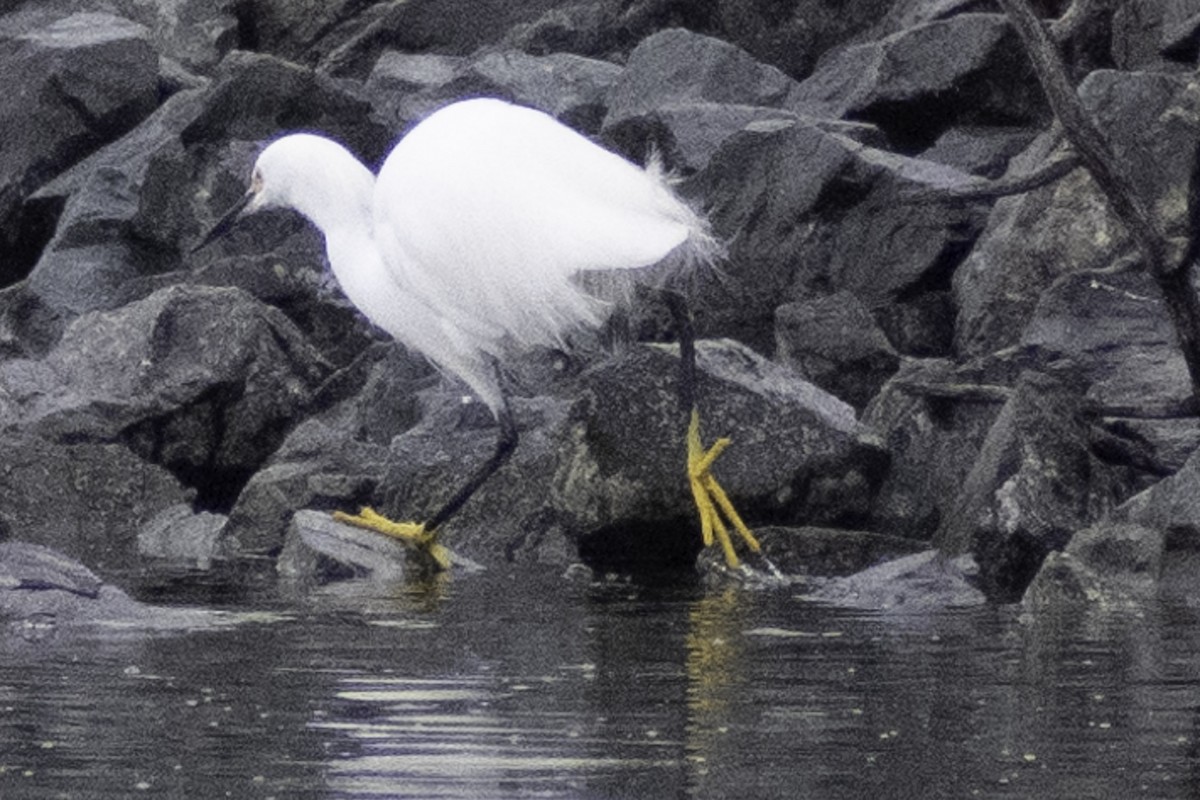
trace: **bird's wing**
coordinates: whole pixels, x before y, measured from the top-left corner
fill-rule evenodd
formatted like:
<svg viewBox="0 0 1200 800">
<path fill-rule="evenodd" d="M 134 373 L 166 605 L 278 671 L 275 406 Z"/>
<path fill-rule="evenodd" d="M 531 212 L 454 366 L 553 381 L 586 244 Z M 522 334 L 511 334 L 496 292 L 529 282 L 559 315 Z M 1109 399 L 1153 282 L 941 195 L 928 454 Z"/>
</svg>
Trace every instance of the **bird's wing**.
<svg viewBox="0 0 1200 800">
<path fill-rule="evenodd" d="M 575 325 L 595 323 L 601 311 L 594 300 L 581 292 L 571 278 L 583 271 L 629 269 L 654 265 L 685 240 L 700 223 L 695 215 L 659 179 L 539 112 L 490 99 L 456 103 L 427 118 L 397 145 L 381 169 L 374 193 L 375 235 L 388 268 L 396 279 L 454 325 L 482 337 L 508 335 L 525 342 L 550 342 Z"/>
</svg>

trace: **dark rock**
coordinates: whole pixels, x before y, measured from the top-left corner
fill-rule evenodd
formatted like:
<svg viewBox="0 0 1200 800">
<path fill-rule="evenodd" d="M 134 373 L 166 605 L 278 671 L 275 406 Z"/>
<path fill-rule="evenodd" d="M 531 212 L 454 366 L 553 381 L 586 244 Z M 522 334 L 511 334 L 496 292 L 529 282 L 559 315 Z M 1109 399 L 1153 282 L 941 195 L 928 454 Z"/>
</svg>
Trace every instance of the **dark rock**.
<svg viewBox="0 0 1200 800">
<path fill-rule="evenodd" d="M 1037 615 L 1084 605 L 1104 609 L 1144 603 L 1157 597 L 1159 578 L 1164 564 L 1164 537 L 1162 532 L 1135 524 L 1104 522 L 1077 532 L 1063 551 L 1049 555 L 1025 594 L 1022 605 Z"/>
<path fill-rule="evenodd" d="M 369 101 L 354 83 L 336 80 L 303 67 L 268 55 L 233 51 L 221 62 L 204 109 L 180 134 L 184 145 L 190 149 L 200 145 L 213 145 L 235 140 L 257 143 L 286 131 L 303 129 L 323 133 L 339 140 L 369 164 L 377 165 L 393 144 L 394 132 L 373 114 Z"/>
<path fill-rule="evenodd" d="M 4 434 L 0 439 L 5 457 L 0 473 L 0 533 L 54 549 L 84 561 L 103 573 L 127 568 L 137 556 L 136 533 L 138 527 L 169 506 L 192 501 L 193 493 L 183 488 L 169 472 L 137 457 L 121 444 L 57 444 L 32 436 Z"/>
<path fill-rule="evenodd" d="M 719 35 L 744 49 L 759 60 L 777 67 L 792 77 L 802 78 L 810 73 L 822 55 L 839 44 L 856 38 L 877 20 L 894 0 L 851 0 L 833 6 L 824 2 L 807 0 L 792 0 L 785 2 L 770 0 L 716 0 L 714 14 Z"/>
<path fill-rule="evenodd" d="M 58 19 L 47 19 L 32 12 L 5 17 L 0 32 L 0 70 L 18 91 L 6 92 L 0 102 L 0 140 L 5 143 L 0 156 L 0 243 L 6 255 L 0 263 L 0 287 L 24 277 L 35 258 L 38 242 L 30 240 L 26 223 L 19 214 L 21 203 L 35 188 L 102 144 L 124 133 L 154 109 L 158 102 L 159 60 L 145 27 L 108 13 L 80 12 Z"/>
<path fill-rule="evenodd" d="M 1077 170 L 1056 183 L 1018 197 L 997 201 L 982 237 L 954 277 L 954 290 L 959 310 L 955 334 L 955 350 L 967 357 L 992 352 L 1017 343 L 1046 289 L 1065 273 L 1109 268 L 1127 258 L 1132 246 L 1125 229 L 1112 215 L 1098 189 L 1084 170 Z M 1092 73 L 1080 87 L 1080 97 L 1121 158 L 1129 159 L 1126 169 L 1162 227 L 1172 238 L 1186 235 L 1188 182 L 1194 171 L 1200 126 L 1191 111 L 1187 79 L 1180 76 L 1102 72 Z M 1047 137 L 1039 137 L 1027 152 L 1012 162 L 1011 173 L 1030 172 L 1052 154 L 1053 142 Z M 1162 125 L 1146 126 L 1145 119 L 1164 120 Z"/>
<path fill-rule="evenodd" d="M 203 92 L 195 89 L 175 95 L 130 133 L 81 161 L 35 193 L 26 205 L 27 217 L 38 213 L 39 208 L 61 208 L 55 233 L 31 273 L 27 286 L 45 310 L 63 322 L 88 311 L 109 310 L 135 298 L 130 296 L 129 283 L 140 276 L 179 267 L 175 252 L 182 237 L 195 229 L 194 210 L 182 188 L 191 177 L 185 174 L 187 160 L 178 139 L 179 130 L 199 112 Z"/>
<path fill-rule="evenodd" d="M 43 641 L 56 635 L 62 629 L 90 625 L 121 625 L 121 630 L 198 628 L 221 623 L 220 613 L 196 609 L 154 607 L 135 601 L 119 588 L 105 583 L 83 565 L 49 548 L 25 542 L 0 542 L 0 622 L 4 623 L 4 637 L 19 637 L 33 641 Z"/>
<path fill-rule="evenodd" d="M 851 575 L 885 561 L 911 554 L 923 549 L 922 543 L 909 539 L 862 531 L 807 526 L 799 527 L 785 527 L 769 526 L 754 529 L 754 534 L 762 546 L 762 554 L 785 576 L 811 576 L 834 577 Z M 721 558 L 715 548 L 708 557 L 714 560 Z"/>
<path fill-rule="evenodd" d="M 221 535 L 227 521 L 226 516 L 207 512 L 194 512 L 189 504 L 178 504 L 165 509 L 141 526 L 137 535 L 138 551 L 141 556 L 167 561 L 200 569 L 208 569 L 214 560 L 225 558 L 231 555 L 221 547 Z"/>
<path fill-rule="evenodd" d="M 266 465 L 252 475 L 239 495 L 224 533 L 229 540 L 227 546 L 242 555 L 276 551 L 283 542 L 292 515 L 296 510 L 311 507 L 357 511 L 359 506 L 368 502 L 386 469 L 386 447 L 356 441 L 344 433 L 314 420 L 308 420 L 298 426 Z"/>
<path fill-rule="evenodd" d="M 1168 57 L 1189 64 L 1194 64 L 1200 54 L 1200 4 L 1194 0 L 1175 0 L 1164 5 L 1163 10 L 1163 24 L 1161 38 L 1161 52 Z"/>
<path fill-rule="evenodd" d="M 1032 124 L 1047 117 L 1042 93 L 1020 45 L 1005 16 L 992 14 L 961 14 L 951 18 L 919 25 L 878 41 L 849 46 L 825 59 L 793 95 L 792 102 L 816 115 L 871 121 L 883 129 L 901 152 L 913 153 L 925 149 L 949 128 L 963 125 Z"/>
<path fill-rule="evenodd" d="M 981 567 L 982 587 L 991 598 L 1003 601 L 1018 600 L 1048 553 L 1064 548 L 1075 531 L 1104 517 L 1129 491 L 1118 473 L 1091 453 L 1088 425 L 1082 416 L 1079 394 L 1047 375 L 1029 372 L 1022 376 L 988 433 L 975 462 L 962 485 L 954 511 L 943 519 L 933 543 L 948 554 L 972 551 Z"/>
<path fill-rule="evenodd" d="M 948 351 L 941 303 L 923 307 L 924 300 L 948 296 L 951 272 L 969 248 L 984 220 L 969 209 L 947 209 L 903 202 L 901 195 L 911 189 L 955 186 L 971 178 L 949 167 L 881 151 L 801 121 L 755 123 L 728 139 L 712 157 L 707 169 L 685 186 L 689 194 L 709 200 L 714 230 L 728 241 L 728 271 L 738 281 L 701 300 L 698 306 L 712 313 L 701 324 L 734 335 L 770 320 L 781 300 L 827 295 L 840 289 L 852 292 L 871 310 L 899 353 L 937 355 Z"/>
<path fill-rule="evenodd" d="M 883 140 L 873 126 L 806 117 L 788 101 L 798 85 L 778 70 L 758 62 L 737 47 L 721 40 L 680 29 L 671 29 L 652 35 L 637 45 L 611 93 L 603 127 L 604 136 L 621 151 L 636 159 L 643 160 L 651 148 L 664 155 L 672 168 L 686 173 L 702 169 L 722 143 L 749 125 L 789 124 L 798 120 L 865 142 L 879 143 Z"/>
<path fill-rule="evenodd" d="M 532 0 L 518 4 L 503 0 L 417 0 L 413 2 L 368 4 L 359 0 L 341 0 L 331 4 L 300 5 L 284 0 L 251 0 L 238 7 L 245 46 L 319 68 L 325 73 L 354 78 L 364 78 L 382 51 L 391 50 L 466 55 L 501 39 L 514 26 L 531 21 L 563 0 Z"/>
<path fill-rule="evenodd" d="M 1087 400 L 1102 414 L 1136 417 L 1177 417 L 1191 414 L 1195 407 L 1187 366 L 1155 280 L 1139 269 L 1111 273 L 1077 272 L 1064 276 L 1044 291 L 1021 336 L 1021 345 L 1067 358 L 1076 368 L 1076 374 L 1088 385 Z"/>
<path fill-rule="evenodd" d="M 951 128 L 937 138 L 931 147 L 921 153 L 921 158 L 954 167 L 965 172 L 993 179 L 1002 176 L 1011 160 L 1029 147 L 1036 136 L 1036 132 L 1024 127 L 991 127 L 969 126 Z"/>
<path fill-rule="evenodd" d="M 853 575 L 828 582 L 809 595 L 811 599 L 842 607 L 901 613 L 915 613 L 947 608 L 979 606 L 986 602 L 985 596 L 974 586 L 979 571 L 970 554 L 949 559 L 936 550 L 927 550 L 880 564 Z"/>
<path fill-rule="evenodd" d="M 530 55 L 517 51 L 489 51 L 469 59 L 450 56 L 388 52 L 379 59 L 364 86 L 383 116 L 398 131 L 404 130 L 434 110 L 455 100 L 475 96 L 497 97 L 541 110 L 585 133 L 597 133 L 604 113 L 608 91 L 621 73 L 621 68 L 614 64 L 570 54 Z"/>
<path fill-rule="evenodd" d="M 1178 472 L 1200 445 L 1200 420 L 1193 416 L 1173 418 L 1102 417 L 1099 421 L 1108 436 L 1100 440 L 1096 447 L 1104 446 L 1109 452 L 1117 452 L 1119 456 L 1106 456 L 1111 460 L 1125 463 L 1159 478 Z"/>
<path fill-rule="evenodd" d="M 729 0 L 699 3 L 671 0 L 599 1 L 562 3 L 532 22 L 514 27 L 505 38 L 505 43 L 539 55 L 558 50 L 623 61 L 631 48 L 650 36 L 665 29 L 681 27 L 731 42 L 759 60 L 797 78 L 807 75 L 823 52 L 859 34 L 874 22 L 891 0 L 856 0 L 838 4 L 836 8 L 818 0 L 753 1 Z"/>
<path fill-rule="evenodd" d="M 1200 542 L 1200 494 L 1196 490 L 1200 475 L 1200 452 L 1194 451 L 1177 472 L 1130 498 L 1114 511 L 1114 519 L 1161 530 L 1184 542 Z"/>
<path fill-rule="evenodd" d="M 290 321 L 279 312 L 234 289 L 171 287 L 118 310 L 84 315 L 70 325 L 58 345 L 43 361 L 18 360 L 0 364 L 0 410 L 8 404 L 10 424 L 60 442 L 124 442 L 147 459 L 170 468 L 188 484 L 201 488 L 201 502 L 216 507 L 233 500 L 231 494 L 276 447 L 297 411 L 305 407 L 328 368 Z"/>
<path fill-rule="evenodd" d="M 643 40 L 631 53 L 625 69 L 612 91 L 604 128 L 610 131 L 627 120 L 641 116 L 662 106 L 699 102 L 783 108 L 797 84 L 779 70 L 761 63 L 740 48 L 723 41 L 682 29 L 672 29 L 657 33 Z"/>
<path fill-rule="evenodd" d="M 862 418 L 864 427 L 875 432 L 891 460 L 872 502 L 870 529 L 928 542 L 954 508 L 965 475 L 971 470 L 987 435 L 1009 394 L 1005 387 L 981 382 L 980 378 L 943 360 L 908 360 L 865 409 Z"/>
<path fill-rule="evenodd" d="M 900 365 L 900 359 L 865 307 L 853 294 L 845 291 L 808 301 L 785 304 L 776 309 L 775 338 L 778 359 L 794 368 L 807 379 L 861 410 Z"/>
<path fill-rule="evenodd" d="M 1158 0 L 1131 0 L 1120 4 L 1114 10 L 1112 20 L 1111 43 L 1112 60 L 1118 68 L 1125 70 L 1152 71 L 1163 67 L 1162 49 L 1168 42 L 1164 25 L 1169 7 L 1176 3 L 1165 3 Z"/>
</svg>

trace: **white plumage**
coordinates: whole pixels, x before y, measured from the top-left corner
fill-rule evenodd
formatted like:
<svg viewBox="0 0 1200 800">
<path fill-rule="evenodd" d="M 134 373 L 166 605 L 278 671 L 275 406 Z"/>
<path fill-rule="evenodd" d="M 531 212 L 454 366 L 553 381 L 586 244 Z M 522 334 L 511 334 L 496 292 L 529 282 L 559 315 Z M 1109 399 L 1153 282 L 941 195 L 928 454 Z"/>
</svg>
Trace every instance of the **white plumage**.
<svg viewBox="0 0 1200 800">
<path fill-rule="evenodd" d="M 540 112 L 492 99 L 476 99 L 448 105 L 421 122 L 395 146 L 376 178 L 340 144 L 312 134 L 288 135 L 270 144 L 259 157 L 245 211 L 276 205 L 296 208 L 323 232 L 332 269 L 348 297 L 371 321 L 442 368 L 460 376 L 497 415 L 504 401 L 487 356 L 500 357 L 508 346 L 559 345 L 574 328 L 599 325 L 610 311 L 607 303 L 588 293 L 579 279 L 584 273 L 637 270 L 673 258 L 681 264 L 710 258 L 717 249 L 703 219 L 673 194 L 660 171 L 636 166 Z"/>
</svg>

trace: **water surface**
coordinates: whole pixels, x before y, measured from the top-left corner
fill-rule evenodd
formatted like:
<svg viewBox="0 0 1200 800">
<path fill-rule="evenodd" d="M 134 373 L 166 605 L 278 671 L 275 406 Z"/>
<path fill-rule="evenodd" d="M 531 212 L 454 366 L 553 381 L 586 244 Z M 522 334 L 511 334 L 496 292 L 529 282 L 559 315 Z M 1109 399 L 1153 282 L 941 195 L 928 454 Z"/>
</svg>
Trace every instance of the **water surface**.
<svg viewBox="0 0 1200 800">
<path fill-rule="evenodd" d="M 1008 607 L 908 616 L 841 612 L 799 599 L 793 593 L 579 583 L 542 570 L 461 578 L 440 584 L 290 601 L 271 593 L 205 598 L 237 611 L 274 612 L 238 626 L 190 633 L 69 632 L 31 629 L 0 644 L 0 797 L 467 798 L 744 797 L 749 798 L 1200 797 L 1197 744 L 1200 701 L 1200 613 L 1179 605 L 1030 622 Z M 196 595 L 159 590 L 155 600 L 195 601 Z"/>
</svg>

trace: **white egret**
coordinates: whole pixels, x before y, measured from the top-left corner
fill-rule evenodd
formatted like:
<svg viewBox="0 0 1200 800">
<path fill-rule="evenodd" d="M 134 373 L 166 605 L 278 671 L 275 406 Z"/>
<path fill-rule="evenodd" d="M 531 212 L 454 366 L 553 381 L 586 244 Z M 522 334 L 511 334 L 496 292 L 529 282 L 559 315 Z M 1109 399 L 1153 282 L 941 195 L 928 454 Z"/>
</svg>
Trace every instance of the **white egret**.
<svg viewBox="0 0 1200 800">
<path fill-rule="evenodd" d="M 496 450 L 439 511 L 424 523 L 390 521 L 367 507 L 355 515 L 336 512 L 338 519 L 399 538 L 425 551 L 444 568 L 446 551 L 435 540 L 442 526 L 511 455 L 519 436 L 499 381 L 498 363 L 512 347 L 561 346 L 572 330 L 600 325 L 614 305 L 587 292 L 583 275 L 601 273 L 636 278 L 661 263 L 660 272 L 691 270 L 712 260 L 720 250 L 703 219 L 674 194 L 658 167 L 640 168 L 541 112 L 494 99 L 460 101 L 435 112 L 400 139 L 376 177 L 340 144 L 315 134 L 289 134 L 269 144 L 257 159 L 248 192 L 214 227 L 196 249 L 227 229 L 239 216 L 269 207 L 292 207 L 324 233 L 329 263 L 345 294 L 369 320 L 446 371 L 460 377 L 493 412 L 500 429 Z M 728 529 L 732 526 L 755 552 L 759 546 L 710 472 L 713 461 L 729 442 L 723 438 L 707 451 L 700 444 L 699 419 L 693 398 L 694 355 L 689 317 L 680 296 L 668 293 L 669 304 L 681 330 L 681 401 L 690 417 L 687 434 L 687 470 L 706 546 L 717 538 L 731 567 L 738 564 Z"/>
</svg>

